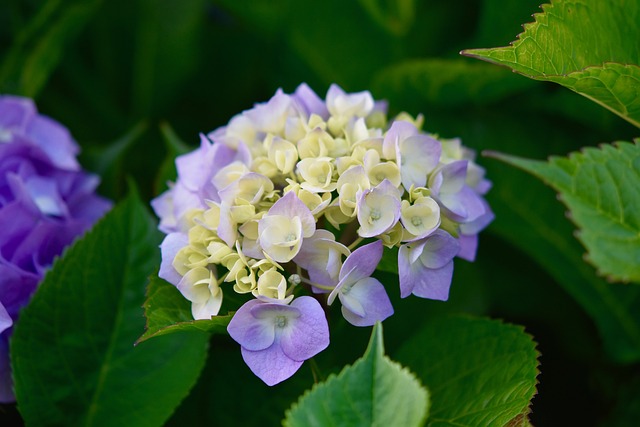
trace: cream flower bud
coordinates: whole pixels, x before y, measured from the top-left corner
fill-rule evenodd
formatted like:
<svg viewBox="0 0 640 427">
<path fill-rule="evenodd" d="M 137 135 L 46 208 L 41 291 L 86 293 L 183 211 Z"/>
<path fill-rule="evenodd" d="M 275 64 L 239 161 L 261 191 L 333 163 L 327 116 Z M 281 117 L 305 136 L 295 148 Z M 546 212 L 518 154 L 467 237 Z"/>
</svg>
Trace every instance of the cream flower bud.
<svg viewBox="0 0 640 427">
<path fill-rule="evenodd" d="M 267 148 L 268 158 L 276 167 L 281 173 L 286 174 L 292 172 L 298 160 L 298 152 L 294 144 L 288 141 L 278 137 L 273 137 L 269 143 Z"/>
<path fill-rule="evenodd" d="M 301 218 L 295 216 L 291 218 L 286 216 L 278 215 L 267 215 L 260 220 L 259 226 L 262 230 L 260 237 L 260 244 L 264 251 L 270 255 L 276 262 L 289 262 L 298 252 L 303 239 Z"/>
<path fill-rule="evenodd" d="M 234 291 L 241 294 L 252 292 L 256 289 L 257 285 L 255 274 L 252 269 L 245 269 L 238 270 L 235 276 L 235 283 L 233 287 Z"/>
<path fill-rule="evenodd" d="M 390 248 L 399 244 L 403 239 L 405 231 L 401 223 L 397 222 L 393 227 L 384 233 L 379 236 L 380 239 L 383 243 L 383 245 Z"/>
<path fill-rule="evenodd" d="M 215 276 L 212 271 L 205 268 L 200 267 L 192 269 L 185 274 L 178 284 L 177 287 L 184 297 L 192 303 L 191 309 L 194 319 L 209 319 L 213 316 L 217 315 L 221 306 L 223 296 L 222 291 L 219 287 Z"/>
<path fill-rule="evenodd" d="M 357 199 L 359 195 L 363 190 L 367 190 L 371 187 L 370 182 L 366 174 L 365 169 L 361 166 L 356 166 L 351 168 L 341 175 L 337 183 L 337 188 L 339 195 L 339 203 L 340 209 L 345 216 L 352 217 L 356 215 Z"/>
<path fill-rule="evenodd" d="M 222 168 L 216 173 L 212 179 L 212 182 L 217 189 L 222 190 L 230 184 L 250 172 L 249 168 L 243 163 L 239 161 L 235 161 Z"/>
<path fill-rule="evenodd" d="M 407 200 L 403 200 L 401 206 L 401 221 L 405 228 L 411 235 L 411 239 L 425 237 L 437 229 L 440 224 L 440 208 L 436 201 L 430 197 L 423 197 L 416 200 L 412 206 Z"/>
<path fill-rule="evenodd" d="M 399 187 L 401 183 L 401 178 L 400 171 L 396 163 L 391 161 L 385 162 L 380 162 L 380 155 L 378 151 L 369 148 L 365 154 L 363 160 L 365 170 L 372 185 L 377 185 L 386 179 L 390 181 L 394 186 Z"/>
<path fill-rule="evenodd" d="M 329 156 L 333 158 L 337 158 L 343 156 L 345 156 L 349 154 L 351 150 L 351 146 L 348 141 L 344 138 L 337 137 L 333 139 L 334 144 L 329 148 Z"/>
<path fill-rule="evenodd" d="M 345 132 L 346 139 L 352 147 L 354 145 L 358 142 L 369 138 L 369 132 L 366 125 L 364 118 L 362 117 L 354 121 L 348 123 Z"/>
<path fill-rule="evenodd" d="M 207 251 L 209 254 L 209 259 L 208 257 L 209 262 L 216 264 L 221 264 L 223 259 L 229 255 L 233 253 L 233 250 L 227 246 L 224 242 L 216 240 L 210 243 L 207 247 Z"/>
<path fill-rule="evenodd" d="M 317 193 L 313 193 L 301 188 L 296 193 L 298 197 L 309 209 L 314 216 L 321 214 L 324 209 L 329 205 L 332 199 L 331 193 L 327 192 L 322 194 L 322 197 Z"/>
<path fill-rule="evenodd" d="M 336 228 L 340 228 L 341 225 L 351 222 L 353 217 L 345 215 L 340 208 L 340 206 L 336 204 L 337 205 L 332 205 L 326 208 L 324 212 L 324 216 L 330 224 Z"/>
<path fill-rule="evenodd" d="M 298 141 L 297 146 L 298 152 L 301 159 L 321 157 L 325 157 L 329 154 L 329 150 L 334 144 L 333 137 L 322 129 L 317 128 L 306 134 L 306 136 Z"/>
<path fill-rule="evenodd" d="M 287 286 L 287 282 L 284 276 L 274 268 L 265 272 L 259 277 L 257 287 L 253 292 L 254 296 L 259 298 L 264 296 L 267 301 L 272 300 L 278 300 L 288 302 L 293 299 L 293 295 L 286 297 Z"/>
<path fill-rule="evenodd" d="M 238 180 L 232 183 L 219 193 L 223 204 L 231 205 L 236 204 L 241 200 L 254 204 L 258 203 L 264 194 L 272 192 L 274 188 L 273 182 L 265 176 L 255 172 L 251 172 L 243 176 Z"/>
<path fill-rule="evenodd" d="M 384 233 L 396 224 L 399 219 L 400 213 L 400 200 L 397 188 L 385 179 L 382 183 L 370 190 L 365 190 L 358 196 L 357 213 L 358 221 L 360 225 L 357 233 L 362 237 L 373 237 Z"/>
<path fill-rule="evenodd" d="M 252 166 L 252 170 L 257 173 L 263 175 L 268 178 L 272 179 L 278 175 L 278 169 L 275 163 L 267 157 L 263 156 L 259 156 L 254 159 Z"/>
<path fill-rule="evenodd" d="M 334 171 L 334 166 L 330 157 L 320 157 L 318 158 L 307 158 L 300 161 L 297 166 L 298 171 L 304 180 L 301 184 L 302 188 L 308 191 L 315 192 L 330 192 L 336 189 L 336 183 L 332 182 Z"/>
<path fill-rule="evenodd" d="M 354 116 L 359 117 L 365 117 L 374 109 L 374 101 L 370 92 L 365 91 L 347 94 L 341 88 L 334 84 L 329 89 L 326 99 L 327 108 L 332 116 L 343 116 L 350 117 Z"/>
<path fill-rule="evenodd" d="M 179 250 L 174 259 L 172 265 L 179 274 L 183 275 L 191 269 L 198 267 L 205 267 L 208 263 L 208 255 L 205 250 L 197 250 L 194 246 L 188 245 Z"/>
</svg>

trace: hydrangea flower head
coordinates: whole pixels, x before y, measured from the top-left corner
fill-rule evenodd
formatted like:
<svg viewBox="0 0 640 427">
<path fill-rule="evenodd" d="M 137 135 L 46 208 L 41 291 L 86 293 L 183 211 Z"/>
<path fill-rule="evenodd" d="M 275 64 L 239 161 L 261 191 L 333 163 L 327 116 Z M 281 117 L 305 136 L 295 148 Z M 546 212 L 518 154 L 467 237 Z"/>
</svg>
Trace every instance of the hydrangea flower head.
<svg viewBox="0 0 640 427">
<path fill-rule="evenodd" d="M 32 101 L 25 98 L 10 96 L 0 96 L 0 227 L 4 230 L 0 234 L 0 402 L 14 401 L 8 352 L 9 338 L 22 308 L 27 304 L 47 270 L 57 256 L 110 208 L 111 203 L 93 193 L 99 182 L 97 177 L 83 172 L 76 159 L 79 148 L 66 128 L 57 122 L 38 113 Z"/>
<path fill-rule="evenodd" d="M 293 375 L 306 360 L 324 349 L 329 343 L 328 327 L 324 312 L 338 301 L 344 318 L 355 326 L 369 326 L 394 314 L 385 285 L 372 276 L 387 248 L 396 247 L 401 297 L 414 296 L 442 300 L 448 299 L 455 256 L 474 260 L 478 234 L 494 217 L 483 196 L 490 187 L 482 168 L 475 163 L 473 152 L 463 147 L 458 139 L 444 140 L 420 130 L 422 118 L 414 119 L 405 113 L 387 121 L 386 103 L 374 100 L 369 92 L 348 93 L 333 84 L 323 100 L 304 83 L 289 95 L 280 90 L 269 100 L 237 115 L 225 126 L 202 136 L 199 149 L 177 158 L 178 178 L 170 189 L 151 202 L 167 235 L 162 245 L 161 277 L 175 285 L 192 304 L 193 318 L 202 319 L 218 315 L 225 293 L 234 292 L 255 297 L 239 308 L 228 327 L 229 334 L 241 345 L 243 358 L 253 372 L 271 386 Z"/>
</svg>

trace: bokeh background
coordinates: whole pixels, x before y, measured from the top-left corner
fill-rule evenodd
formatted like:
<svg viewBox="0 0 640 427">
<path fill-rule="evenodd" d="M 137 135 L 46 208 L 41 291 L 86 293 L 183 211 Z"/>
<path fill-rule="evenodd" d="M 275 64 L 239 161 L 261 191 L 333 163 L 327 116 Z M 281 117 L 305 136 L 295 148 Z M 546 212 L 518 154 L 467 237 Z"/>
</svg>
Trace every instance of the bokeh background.
<svg viewBox="0 0 640 427">
<path fill-rule="evenodd" d="M 269 98 L 279 87 L 289 92 L 305 81 L 323 97 L 332 82 L 349 91 L 370 90 L 376 99 L 388 99 L 390 112 L 424 113 L 424 129 L 444 137 L 461 137 L 465 145 L 478 151 L 491 150 L 540 159 L 615 140 L 630 140 L 638 131 L 618 117 L 574 93 L 553 84 L 532 81 L 500 67 L 460 56 L 461 49 L 502 46 L 512 41 L 539 8 L 540 0 L 327 0 L 320 2 L 288 0 L 4 0 L 0 6 L 0 92 L 34 97 L 41 112 L 65 124 L 82 147 L 82 165 L 102 176 L 101 193 L 117 201 L 125 195 L 129 178 L 135 182 L 146 201 L 165 190 L 167 177 L 172 177 L 174 156 L 199 142 L 198 134 L 225 124 L 235 114 Z M 478 259 L 472 264 L 458 259 L 449 303 L 399 298 L 397 291 L 390 293 L 397 314 L 385 322 L 386 348 L 391 358 L 409 332 L 440 313 L 457 312 L 484 315 L 523 325 L 539 344 L 541 372 L 531 418 L 534 425 L 630 425 L 640 414 L 640 369 L 640 298 L 632 285 L 609 285 L 582 261 L 583 247 L 572 237 L 572 227 L 554 193 L 534 178 L 490 158 L 478 158 L 495 186 L 487 197 L 496 214 L 496 221 L 482 234 Z M 305 367 L 291 381 L 268 390 L 244 367 L 236 344 L 224 337 L 216 337 L 202 378 L 168 425 L 277 425 L 293 399 L 308 387 L 311 370 Z M 370 333 L 333 320 L 332 345 L 317 358 L 325 376 L 361 356 Z M 1 407 L 0 413 L 17 421 L 14 407 Z M 380 275 L 390 289 L 396 289 L 397 277 Z M 620 309 L 632 320 L 619 320 Z M 621 332 L 625 325 L 637 333 Z"/>
</svg>

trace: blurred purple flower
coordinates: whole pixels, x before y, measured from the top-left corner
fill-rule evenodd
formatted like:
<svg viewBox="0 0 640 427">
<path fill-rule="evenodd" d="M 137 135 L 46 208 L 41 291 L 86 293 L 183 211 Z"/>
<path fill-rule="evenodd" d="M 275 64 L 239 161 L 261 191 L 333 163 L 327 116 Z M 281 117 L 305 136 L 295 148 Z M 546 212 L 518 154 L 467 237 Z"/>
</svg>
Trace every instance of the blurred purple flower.
<svg viewBox="0 0 640 427">
<path fill-rule="evenodd" d="M 111 203 L 93 193 L 99 182 L 98 177 L 83 172 L 75 159 L 79 149 L 66 128 L 49 118 L 38 114 L 35 106 L 30 99 L 11 96 L 0 96 L 0 226 L 3 231 L 0 235 L 0 402 L 10 402 L 14 400 L 8 354 L 9 338 L 20 311 L 27 304 L 47 270 L 57 256 L 110 208 Z"/>
<path fill-rule="evenodd" d="M 254 374 L 263 380 L 267 385 L 272 386 L 289 378 L 299 369 L 303 362 L 325 349 L 329 344 L 329 334 L 327 321 L 322 308 L 316 299 L 306 296 L 294 299 L 290 305 L 263 302 L 257 299 L 251 300 L 243 305 L 235 314 L 228 326 L 227 330 L 232 338 L 241 345 L 241 351 L 244 360 Z"/>
<path fill-rule="evenodd" d="M 343 315 L 347 321 L 356 326 L 371 326 L 378 321 L 382 321 L 393 314 L 393 309 L 384 287 L 377 279 L 370 277 L 375 270 L 382 256 L 383 250 L 382 241 L 378 240 L 359 248 L 349 255 L 342 266 L 339 277 L 340 281 L 328 297 L 328 303 L 332 304 L 336 297 L 340 299 Z"/>
</svg>

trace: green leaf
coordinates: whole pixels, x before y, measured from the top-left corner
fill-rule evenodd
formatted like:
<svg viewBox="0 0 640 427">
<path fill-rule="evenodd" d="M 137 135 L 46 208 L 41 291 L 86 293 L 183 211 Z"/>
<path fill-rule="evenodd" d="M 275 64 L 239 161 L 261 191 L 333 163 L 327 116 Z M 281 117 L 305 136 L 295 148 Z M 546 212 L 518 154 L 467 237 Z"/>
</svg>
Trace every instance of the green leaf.
<svg viewBox="0 0 640 427">
<path fill-rule="evenodd" d="M 134 343 L 144 326 L 141 306 L 143 302 L 146 278 L 158 262 L 158 234 L 153 220 L 133 191 L 130 196 L 111 211 L 88 233 L 55 262 L 31 302 L 22 312 L 12 340 L 11 353 L 18 407 L 27 425 L 140 426 L 159 426 L 164 423 L 195 382 L 205 361 L 208 340 L 206 334 L 184 334 L 174 337 L 160 339 L 134 347 Z"/>
<path fill-rule="evenodd" d="M 0 89 L 4 92 L 15 93 L 30 97 L 34 97 L 38 94 L 58 65 L 68 44 L 77 36 L 103 3 L 99 0 L 85 1 L 63 1 L 49 0 L 39 8 L 38 12 L 20 32 L 7 55 L 0 71 Z"/>
<path fill-rule="evenodd" d="M 579 228 L 577 236 L 587 249 L 588 253 L 586 259 L 595 265 L 601 275 L 605 275 L 611 280 L 626 282 L 631 281 L 640 282 L 640 191 L 640 140 L 633 144 L 619 141 L 615 146 L 605 144 L 598 148 L 585 148 L 583 152 L 571 154 L 568 158 L 552 156 L 548 162 L 529 160 L 501 154 L 492 155 L 522 169 L 540 178 L 560 193 L 560 199 L 570 208 L 570 216 Z"/>
<path fill-rule="evenodd" d="M 469 104 L 482 105 L 497 101 L 509 95 L 520 92 L 536 84 L 532 82 L 514 75 L 506 70 L 480 63 L 474 63 L 464 59 L 426 59 L 422 60 L 412 60 L 393 65 L 383 69 L 375 76 L 373 83 L 374 92 L 379 96 L 389 100 L 390 104 L 400 106 L 405 110 L 422 111 L 425 104 L 454 107 L 465 106 Z"/>
<path fill-rule="evenodd" d="M 560 0 L 543 6 L 543 13 L 535 15 L 535 23 L 525 25 L 525 30 L 511 46 L 497 48 L 465 50 L 463 54 L 510 67 L 517 72 L 534 79 L 556 82 L 599 103 L 640 128 L 640 25 L 640 2 L 636 0 L 621 2 L 605 2 L 597 0 Z"/>
<path fill-rule="evenodd" d="M 232 317 L 232 313 L 214 317 L 210 320 L 203 319 L 194 321 L 191 311 L 191 303 L 181 295 L 175 286 L 154 275 L 150 279 L 147 291 L 147 296 L 144 306 L 147 323 L 145 333 L 139 338 L 138 342 L 142 342 L 150 338 L 180 331 L 196 331 L 226 334 L 226 328 Z"/>
<path fill-rule="evenodd" d="M 493 320 L 459 316 L 442 317 L 428 324 L 401 347 L 396 355 L 398 360 L 415 371 L 424 383 L 428 384 L 432 398 L 428 426 L 503 426 L 518 422 L 522 423 L 529 411 L 530 402 L 536 392 L 538 356 L 533 340 L 520 327 Z"/>
<path fill-rule="evenodd" d="M 318 384 L 303 396 L 287 413 L 284 422 L 284 426 L 387 426 L 391 425 L 412 426 L 422 425 L 426 417 L 429 404 L 428 392 L 410 372 L 384 355 L 382 325 L 379 323 L 374 326 L 369 344 L 363 357 L 350 366 L 343 369 L 339 375 L 331 375 L 325 383 Z"/>
</svg>

